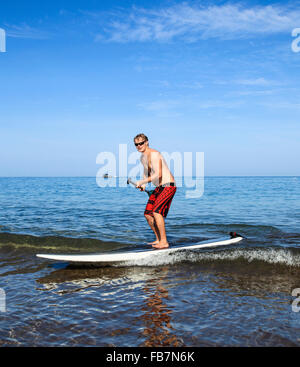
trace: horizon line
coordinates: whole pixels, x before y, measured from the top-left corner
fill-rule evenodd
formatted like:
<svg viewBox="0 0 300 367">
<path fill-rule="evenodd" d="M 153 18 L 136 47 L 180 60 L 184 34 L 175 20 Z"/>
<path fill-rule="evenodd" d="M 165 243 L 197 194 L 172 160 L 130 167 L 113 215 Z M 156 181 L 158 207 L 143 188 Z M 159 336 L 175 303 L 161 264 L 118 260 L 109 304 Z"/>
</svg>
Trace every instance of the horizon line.
<svg viewBox="0 0 300 367">
<path fill-rule="evenodd" d="M 299 175 L 295 174 L 296 175 L 214 175 L 194 176 L 175 176 L 175 180 L 177 178 L 197 178 L 218 177 L 300 177 L 300 173 Z M 2 178 L 93 178 L 97 179 L 101 178 L 105 179 L 118 178 L 126 178 L 126 179 L 130 176 L 116 176 L 107 178 L 94 176 L 0 176 L 0 180 Z"/>
</svg>

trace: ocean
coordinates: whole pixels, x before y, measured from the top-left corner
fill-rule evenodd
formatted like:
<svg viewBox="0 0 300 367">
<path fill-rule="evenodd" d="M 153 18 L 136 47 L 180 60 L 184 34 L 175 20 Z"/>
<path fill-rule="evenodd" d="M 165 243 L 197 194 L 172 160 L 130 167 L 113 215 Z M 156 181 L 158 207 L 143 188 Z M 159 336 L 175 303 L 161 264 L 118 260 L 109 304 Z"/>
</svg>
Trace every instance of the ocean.
<svg viewBox="0 0 300 367">
<path fill-rule="evenodd" d="M 106 267 L 74 265 L 37 258 L 36 253 L 93 253 L 140 246 L 155 239 L 143 215 L 148 196 L 131 187 L 98 187 L 95 177 L 21 178 L 0 178 L 0 346 L 85 346 L 116 347 L 164 346 L 168 347 L 239 346 L 300 346 L 300 177 L 205 177 L 203 196 L 188 199 L 185 187 L 178 187 L 166 221 L 169 244 L 193 244 L 205 240 L 220 239 L 234 230 L 245 238 L 240 243 L 223 248 L 179 252 L 173 255 L 156 256 L 140 263 Z"/>
</svg>

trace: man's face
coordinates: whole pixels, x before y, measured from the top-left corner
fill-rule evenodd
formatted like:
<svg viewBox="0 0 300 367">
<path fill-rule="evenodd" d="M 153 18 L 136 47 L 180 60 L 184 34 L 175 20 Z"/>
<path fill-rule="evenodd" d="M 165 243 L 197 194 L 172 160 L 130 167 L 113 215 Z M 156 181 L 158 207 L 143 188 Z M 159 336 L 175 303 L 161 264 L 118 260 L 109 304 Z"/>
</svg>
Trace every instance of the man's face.
<svg viewBox="0 0 300 367">
<path fill-rule="evenodd" d="M 138 152 L 142 153 L 145 152 L 146 149 L 148 145 L 148 141 L 147 141 L 143 138 L 139 138 L 135 139 L 134 143 L 138 151 Z"/>
</svg>

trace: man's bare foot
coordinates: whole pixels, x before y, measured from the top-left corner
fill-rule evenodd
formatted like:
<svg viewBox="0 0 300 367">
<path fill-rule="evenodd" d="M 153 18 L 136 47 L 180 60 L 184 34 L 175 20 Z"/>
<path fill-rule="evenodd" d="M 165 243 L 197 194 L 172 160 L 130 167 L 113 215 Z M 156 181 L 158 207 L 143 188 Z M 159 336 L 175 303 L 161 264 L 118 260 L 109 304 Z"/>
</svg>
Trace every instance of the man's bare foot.
<svg viewBox="0 0 300 367">
<path fill-rule="evenodd" d="M 152 247 L 160 249 L 167 248 L 169 247 L 169 243 L 168 242 L 162 243 L 159 242 L 158 244 L 154 245 L 152 245 Z"/>
<path fill-rule="evenodd" d="M 157 245 L 159 242 L 159 240 L 154 241 L 146 244 L 151 245 Z"/>
</svg>

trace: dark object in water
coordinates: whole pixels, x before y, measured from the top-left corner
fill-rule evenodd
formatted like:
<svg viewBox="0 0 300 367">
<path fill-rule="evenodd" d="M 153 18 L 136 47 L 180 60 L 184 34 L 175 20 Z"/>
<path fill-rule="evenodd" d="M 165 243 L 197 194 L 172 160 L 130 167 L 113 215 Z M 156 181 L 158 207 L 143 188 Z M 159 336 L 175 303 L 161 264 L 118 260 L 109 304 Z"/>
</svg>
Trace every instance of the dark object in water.
<svg viewBox="0 0 300 367">
<path fill-rule="evenodd" d="M 230 234 L 231 238 L 242 237 L 244 237 L 239 234 L 235 232 L 230 232 Z"/>
</svg>

